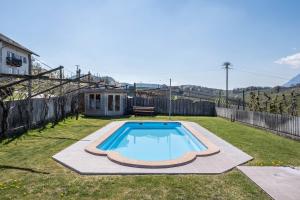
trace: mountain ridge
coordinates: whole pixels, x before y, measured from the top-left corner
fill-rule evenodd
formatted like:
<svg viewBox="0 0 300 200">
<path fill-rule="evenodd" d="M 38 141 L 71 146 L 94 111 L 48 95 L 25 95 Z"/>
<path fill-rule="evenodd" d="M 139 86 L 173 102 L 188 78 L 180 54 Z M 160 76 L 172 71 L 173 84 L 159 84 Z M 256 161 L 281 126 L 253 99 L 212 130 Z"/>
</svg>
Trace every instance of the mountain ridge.
<svg viewBox="0 0 300 200">
<path fill-rule="evenodd" d="M 294 77 L 284 84 L 282 85 L 285 87 L 290 87 L 295 86 L 299 84 L 300 84 L 300 73 L 298 74 Z"/>
</svg>

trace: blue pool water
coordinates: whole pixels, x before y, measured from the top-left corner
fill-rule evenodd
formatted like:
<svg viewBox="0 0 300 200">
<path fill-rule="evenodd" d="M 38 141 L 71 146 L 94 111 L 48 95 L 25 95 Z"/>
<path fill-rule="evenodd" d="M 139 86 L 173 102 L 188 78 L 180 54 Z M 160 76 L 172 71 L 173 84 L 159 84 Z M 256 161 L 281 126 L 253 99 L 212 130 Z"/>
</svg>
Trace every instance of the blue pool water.
<svg viewBox="0 0 300 200">
<path fill-rule="evenodd" d="M 101 144 L 97 146 L 97 148 L 105 151 L 114 151 L 118 152 L 123 156 L 133 160 L 154 161 L 172 160 L 182 156 L 186 153 L 192 151 L 200 151 L 208 149 L 200 141 L 193 136 L 194 135 L 178 122 L 170 122 L 166 123 L 162 122 L 127 122 Z"/>
</svg>

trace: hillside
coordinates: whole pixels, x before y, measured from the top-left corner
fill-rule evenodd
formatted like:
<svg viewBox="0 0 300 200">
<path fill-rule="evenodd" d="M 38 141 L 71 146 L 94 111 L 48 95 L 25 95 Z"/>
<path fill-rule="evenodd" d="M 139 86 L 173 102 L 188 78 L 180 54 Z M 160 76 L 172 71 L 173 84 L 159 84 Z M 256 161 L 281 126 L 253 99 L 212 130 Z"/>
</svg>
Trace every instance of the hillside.
<svg viewBox="0 0 300 200">
<path fill-rule="evenodd" d="M 280 103 L 282 104 L 283 112 L 284 113 L 288 113 L 288 109 L 290 108 L 292 100 L 292 94 L 293 92 L 296 96 L 297 106 L 297 110 L 298 116 L 300 113 L 300 86 L 290 87 L 285 87 L 275 86 L 277 87 L 269 88 L 258 88 L 250 90 L 245 89 L 244 87 L 245 93 L 245 101 L 248 105 L 251 101 L 251 93 L 255 94 L 255 98 L 259 97 L 259 101 L 261 106 L 262 107 L 266 106 L 264 105 L 267 101 L 268 97 L 271 98 L 271 102 L 273 102 L 278 107 Z M 240 89 L 239 92 L 235 91 L 234 94 L 233 98 L 238 98 L 242 99 L 242 89 Z"/>
</svg>

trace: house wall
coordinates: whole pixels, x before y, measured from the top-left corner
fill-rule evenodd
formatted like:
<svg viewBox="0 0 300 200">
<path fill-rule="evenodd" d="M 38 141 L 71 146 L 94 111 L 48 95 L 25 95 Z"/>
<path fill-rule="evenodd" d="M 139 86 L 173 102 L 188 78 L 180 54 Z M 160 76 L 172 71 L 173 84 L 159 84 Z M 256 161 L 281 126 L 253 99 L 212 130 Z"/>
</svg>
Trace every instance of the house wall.
<svg viewBox="0 0 300 200">
<path fill-rule="evenodd" d="M 28 74 L 29 64 L 29 58 L 30 54 L 27 52 L 10 45 L 6 46 L 8 44 L 6 43 L 1 41 L 0 48 L 0 73 L 19 74 Z M 20 56 L 25 57 L 27 62 L 25 63 L 22 62 L 22 66 L 18 67 L 11 66 L 6 64 L 6 60 L 7 54 L 8 51 Z"/>
<path fill-rule="evenodd" d="M 120 116 L 125 114 L 126 110 L 126 101 L 127 97 L 126 93 L 118 93 L 108 92 L 110 93 L 104 92 L 86 92 L 84 96 L 85 108 L 84 114 L 88 116 Z M 108 108 L 108 96 L 110 95 L 114 95 L 112 96 L 119 95 L 120 95 L 120 110 L 118 111 L 109 111 Z M 101 95 L 100 102 L 100 109 L 90 109 L 90 102 L 89 98 L 90 94 L 99 94 Z"/>
</svg>

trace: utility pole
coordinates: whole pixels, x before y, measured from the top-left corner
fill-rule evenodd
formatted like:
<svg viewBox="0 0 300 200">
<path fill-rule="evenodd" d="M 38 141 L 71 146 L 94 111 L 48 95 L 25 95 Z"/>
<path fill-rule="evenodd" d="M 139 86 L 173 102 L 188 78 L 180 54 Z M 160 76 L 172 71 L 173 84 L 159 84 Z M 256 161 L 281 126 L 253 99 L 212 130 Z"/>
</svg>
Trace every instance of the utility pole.
<svg viewBox="0 0 300 200">
<path fill-rule="evenodd" d="M 60 73 L 60 85 L 61 83 L 60 92 L 60 96 L 62 96 L 63 92 L 63 87 L 62 83 L 63 75 L 63 71 L 62 70 L 63 68 L 62 65 L 59 71 Z"/>
<path fill-rule="evenodd" d="M 88 75 L 89 89 L 91 86 L 91 74 L 89 70 Z"/>
<path fill-rule="evenodd" d="M 79 116 L 79 104 L 80 96 L 79 98 L 80 92 L 79 93 L 80 85 L 80 72 L 79 65 L 76 65 L 77 69 L 76 71 L 78 80 L 77 85 L 78 92 L 77 93 L 77 98 L 76 113 L 76 120 L 78 120 Z"/>
<path fill-rule="evenodd" d="M 76 74 L 78 79 L 77 86 L 78 90 L 80 87 L 80 77 L 79 79 L 80 75 L 80 72 L 79 65 L 76 65 Z M 79 94 L 79 91 L 78 92 Z"/>
<path fill-rule="evenodd" d="M 27 126 L 28 124 L 28 129 L 30 129 L 32 124 L 31 121 L 32 123 L 32 98 L 31 100 L 32 96 L 32 79 L 29 79 L 28 82 L 28 98 L 27 96 L 28 104 L 28 122 Z M 29 59 L 28 61 L 29 65 L 28 70 L 28 75 L 32 75 L 32 59 L 31 55 L 29 55 Z"/>
<path fill-rule="evenodd" d="M 134 86 L 133 91 L 134 89 L 133 94 L 134 98 L 133 99 L 133 106 L 136 106 L 136 83 L 134 83 Z"/>
<path fill-rule="evenodd" d="M 171 77 L 170 79 L 170 83 L 169 96 L 169 121 L 171 118 L 171 112 L 172 106 L 171 108 L 172 104 L 172 98 L 171 100 L 172 96 L 172 92 L 171 89 L 172 91 L 171 86 Z"/>
<path fill-rule="evenodd" d="M 245 110 L 245 91 L 243 89 L 243 110 Z"/>
<path fill-rule="evenodd" d="M 226 71 L 226 108 L 228 108 L 228 73 L 229 69 L 231 69 L 229 66 L 233 65 L 229 62 L 225 62 L 224 64 L 223 62 L 223 65 Z"/>
<path fill-rule="evenodd" d="M 29 79 L 28 82 L 28 99 L 31 99 L 32 91 L 32 79 Z M 29 65 L 28 70 L 28 75 L 32 75 L 32 59 L 30 54 L 29 58 L 29 62 L 28 60 Z"/>
</svg>

